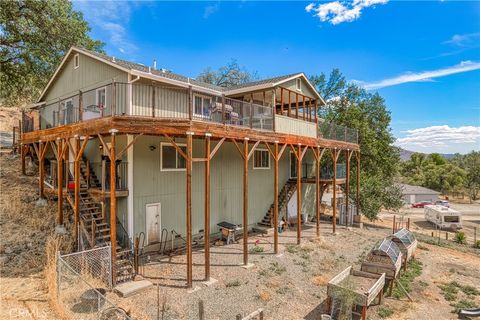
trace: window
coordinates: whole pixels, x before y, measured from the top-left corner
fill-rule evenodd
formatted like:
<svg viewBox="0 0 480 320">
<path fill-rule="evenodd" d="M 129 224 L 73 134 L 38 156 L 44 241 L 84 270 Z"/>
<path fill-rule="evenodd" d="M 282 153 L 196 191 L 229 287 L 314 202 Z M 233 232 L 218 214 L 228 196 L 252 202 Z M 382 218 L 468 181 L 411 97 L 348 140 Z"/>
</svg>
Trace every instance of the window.
<svg viewBox="0 0 480 320">
<path fill-rule="evenodd" d="M 259 149 L 254 151 L 253 168 L 256 169 L 269 169 L 270 167 L 270 156 L 268 150 L 265 150 Z"/>
<path fill-rule="evenodd" d="M 297 176 L 297 160 L 295 154 L 292 152 L 290 152 L 290 178 L 296 178 Z"/>
<path fill-rule="evenodd" d="M 105 108 L 107 102 L 106 99 L 106 87 L 104 87 L 96 90 L 96 104 L 100 109 Z"/>
<path fill-rule="evenodd" d="M 161 143 L 161 171 L 181 171 L 186 170 L 186 161 L 173 145 L 169 143 Z M 185 144 L 177 144 L 185 154 L 187 152 Z"/>
<path fill-rule="evenodd" d="M 198 116 L 204 118 L 209 118 L 210 116 L 210 111 L 212 103 L 212 101 L 210 97 L 202 96 L 198 95 L 194 95 L 194 112 L 195 116 Z"/>
<path fill-rule="evenodd" d="M 74 69 L 77 69 L 79 66 L 79 54 L 75 54 L 74 57 Z"/>
<path fill-rule="evenodd" d="M 299 91 L 301 91 L 301 80 L 302 79 L 298 78 L 296 80 L 296 89 Z"/>
</svg>

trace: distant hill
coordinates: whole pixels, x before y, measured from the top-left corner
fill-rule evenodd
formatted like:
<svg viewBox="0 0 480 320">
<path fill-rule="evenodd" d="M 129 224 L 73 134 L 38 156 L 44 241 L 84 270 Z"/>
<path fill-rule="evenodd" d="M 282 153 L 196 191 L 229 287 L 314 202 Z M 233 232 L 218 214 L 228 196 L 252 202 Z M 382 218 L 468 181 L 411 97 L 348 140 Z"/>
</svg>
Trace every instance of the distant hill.
<svg viewBox="0 0 480 320">
<path fill-rule="evenodd" d="M 401 161 L 406 161 L 410 160 L 412 154 L 417 152 L 407 150 L 400 148 L 399 147 L 400 153 L 400 157 Z M 453 158 L 455 154 L 441 154 L 444 158 L 449 159 Z"/>
</svg>

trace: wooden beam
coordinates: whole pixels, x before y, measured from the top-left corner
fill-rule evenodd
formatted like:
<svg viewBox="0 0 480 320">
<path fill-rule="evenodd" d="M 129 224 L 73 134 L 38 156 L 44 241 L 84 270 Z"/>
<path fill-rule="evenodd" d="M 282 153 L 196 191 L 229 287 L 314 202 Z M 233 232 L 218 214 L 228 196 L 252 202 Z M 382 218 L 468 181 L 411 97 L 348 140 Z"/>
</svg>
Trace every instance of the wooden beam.
<svg viewBox="0 0 480 320">
<path fill-rule="evenodd" d="M 248 145 L 248 140 L 245 138 L 243 148 L 243 160 L 244 158 L 243 165 L 243 225 L 243 261 L 244 265 L 248 265 L 248 154 L 249 150 Z"/>
<path fill-rule="evenodd" d="M 260 143 L 262 141 L 259 141 L 255 142 L 255 143 L 251 149 L 248 154 L 247 160 L 249 160 L 252 156 L 255 150 Z"/>
<path fill-rule="evenodd" d="M 64 225 L 63 224 L 63 155 L 62 157 L 63 149 L 63 140 L 58 139 L 57 144 L 57 198 L 58 196 L 57 205 L 57 224 L 60 226 Z"/>
<path fill-rule="evenodd" d="M 231 139 L 231 140 L 234 144 L 237 149 L 242 157 L 243 159 L 244 155 L 243 152 L 239 146 L 235 139 Z M 246 141 L 248 141 L 247 139 Z M 247 143 L 248 145 L 248 142 Z M 248 157 L 248 154 L 247 155 Z"/>
<path fill-rule="evenodd" d="M 349 202 L 350 182 L 350 164 L 351 152 L 350 150 L 346 150 L 346 170 L 345 189 L 345 210 L 346 216 L 345 214 L 346 220 L 345 219 L 347 228 L 348 227 L 349 223 L 349 219 L 348 221 L 349 216 L 348 212 L 349 206 Z"/>
<path fill-rule="evenodd" d="M 187 262 L 187 287 L 190 288 L 192 287 L 193 277 L 192 272 L 193 268 L 192 251 L 192 156 L 193 132 L 187 132 L 186 136 L 187 143 L 186 166 L 186 226 Z"/>
<path fill-rule="evenodd" d="M 42 200 L 45 196 L 44 194 L 44 190 L 45 170 L 44 156 L 45 154 L 44 149 L 46 149 L 46 144 L 42 143 L 44 142 L 39 142 L 39 149 L 38 153 L 39 165 L 39 196 Z"/>
<path fill-rule="evenodd" d="M 298 108 L 299 104 L 298 97 L 298 93 L 296 93 L 296 117 L 298 120 L 299 116 L 299 112 Z"/>
<path fill-rule="evenodd" d="M 278 255 L 278 230 L 279 226 L 278 219 L 278 205 L 279 207 L 278 198 L 279 189 L 278 184 L 278 170 L 279 162 L 278 151 L 279 153 L 278 143 L 275 143 L 274 164 L 274 215 L 273 219 L 274 229 L 274 253 Z"/>
<path fill-rule="evenodd" d="M 54 154 L 56 159 L 58 160 L 59 156 L 58 157 L 57 146 L 54 141 L 50 141 L 50 145 L 52 150 Z"/>
<path fill-rule="evenodd" d="M 168 134 L 164 134 L 164 135 L 175 148 L 180 155 L 186 160 L 187 160 L 188 156 L 176 143 Z"/>
<path fill-rule="evenodd" d="M 315 203 L 316 223 L 316 234 L 318 238 L 320 235 L 320 206 L 321 202 L 320 195 L 320 162 L 321 164 L 320 157 L 320 151 L 318 146 L 314 151 L 315 159 L 316 159 L 315 168 L 315 176 L 316 180 L 315 181 L 316 199 Z"/>
<path fill-rule="evenodd" d="M 210 136 L 206 136 L 205 141 L 205 158 L 207 159 L 205 163 L 205 192 L 204 225 L 204 241 L 205 263 L 205 280 L 208 281 L 210 280 L 210 166 L 211 154 L 210 150 L 211 146 Z"/>
<path fill-rule="evenodd" d="M 101 143 L 104 149 L 106 154 L 109 156 L 110 160 L 111 160 L 110 154 L 111 154 L 110 148 L 108 146 L 104 141 L 101 135 L 100 134 L 96 135 L 98 136 L 99 140 Z"/>
<path fill-rule="evenodd" d="M 37 156 L 38 159 L 39 157 L 39 150 L 36 144 L 36 143 L 31 144 L 33 145 L 33 150 L 34 148 L 35 153 Z"/>
<path fill-rule="evenodd" d="M 117 154 L 117 159 L 121 158 L 126 151 L 134 144 L 139 137 L 143 135 L 143 133 L 139 133 L 141 134 L 135 135 L 133 139 L 122 151 Z"/>
<path fill-rule="evenodd" d="M 75 144 L 74 152 L 75 156 L 74 167 L 74 180 L 75 184 L 74 195 L 74 240 L 77 251 L 79 248 L 79 242 L 78 236 L 79 232 L 80 212 L 79 210 L 80 206 L 80 159 L 79 155 L 81 150 L 80 139 L 77 135 L 75 140 Z M 87 141 L 89 140 L 84 140 Z"/>
<path fill-rule="evenodd" d="M 89 140 L 89 135 L 88 135 L 84 137 L 84 140 L 77 154 L 76 155 L 75 160 L 78 161 L 80 160 L 84 151 Z"/>
<path fill-rule="evenodd" d="M 288 98 L 289 101 L 287 115 L 289 118 L 291 115 L 291 91 L 288 91 L 288 96 L 289 100 Z"/>
<path fill-rule="evenodd" d="M 297 156 L 297 244 L 300 244 L 301 240 L 301 217 L 302 201 L 301 176 L 301 166 L 302 158 L 299 156 Z M 301 155 L 302 153 L 301 145 L 298 145 L 298 155 Z"/>
<path fill-rule="evenodd" d="M 280 160 L 285 150 L 286 150 L 287 144 L 284 144 L 281 149 L 279 153 L 278 158 Z"/>
<path fill-rule="evenodd" d="M 209 160 L 211 160 L 217 152 L 226 139 L 224 136 L 215 146 L 213 150 L 212 151 L 209 156 Z"/>
<path fill-rule="evenodd" d="M 113 129 L 111 133 L 110 160 L 110 230 L 112 266 L 112 282 L 114 286 L 116 283 L 116 257 L 117 249 L 116 216 L 117 212 L 116 211 L 116 133 Z M 104 147 L 106 146 L 102 140 Z"/>
<path fill-rule="evenodd" d="M 332 229 L 332 231 L 335 235 L 336 229 L 336 216 L 337 208 L 336 187 L 336 176 L 337 172 L 336 167 L 338 157 L 336 148 L 332 151 L 333 169 L 333 179 L 332 183 L 333 191 L 333 202 L 332 206 L 333 206 Z"/>
</svg>

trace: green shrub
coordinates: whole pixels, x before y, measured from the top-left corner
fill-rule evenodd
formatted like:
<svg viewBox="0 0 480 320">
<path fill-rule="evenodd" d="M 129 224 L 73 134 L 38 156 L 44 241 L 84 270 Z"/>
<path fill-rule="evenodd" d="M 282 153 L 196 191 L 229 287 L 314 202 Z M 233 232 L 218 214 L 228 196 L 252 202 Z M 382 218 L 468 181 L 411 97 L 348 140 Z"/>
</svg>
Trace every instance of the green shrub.
<svg viewBox="0 0 480 320">
<path fill-rule="evenodd" d="M 257 253 L 261 253 L 264 252 L 264 247 L 255 245 L 255 246 L 250 249 L 249 252 L 249 253 L 253 254 Z"/>
<path fill-rule="evenodd" d="M 454 241 L 460 244 L 465 244 L 466 242 L 466 237 L 465 233 L 460 231 L 461 232 L 457 232 L 455 235 Z"/>
<path fill-rule="evenodd" d="M 378 313 L 379 317 L 383 319 L 383 318 L 387 318 L 391 316 L 394 312 L 393 310 L 388 307 L 380 307 L 378 311 Z"/>
<path fill-rule="evenodd" d="M 297 252 L 298 250 L 298 246 L 294 244 L 287 244 L 286 246 L 286 250 L 287 252 L 292 254 Z"/>
<path fill-rule="evenodd" d="M 476 248 L 480 249 L 480 240 L 477 240 L 474 244 L 474 248 Z"/>
<path fill-rule="evenodd" d="M 458 302 L 450 305 L 455 308 L 450 312 L 454 313 L 458 313 L 463 309 L 468 309 L 475 308 L 477 307 L 474 301 L 462 299 Z"/>
<path fill-rule="evenodd" d="M 238 280 L 233 280 L 235 281 L 227 282 L 226 284 L 227 289 L 229 287 L 236 287 L 241 285 L 240 281 Z"/>
<path fill-rule="evenodd" d="M 408 263 L 407 271 L 403 272 L 400 276 L 399 280 L 398 280 L 403 287 L 407 292 L 411 291 L 410 285 L 416 277 L 420 276 L 423 268 L 422 264 L 419 260 L 415 259 L 411 259 Z M 405 296 L 404 292 L 397 285 L 392 293 L 393 297 L 399 299 Z"/>
<path fill-rule="evenodd" d="M 468 296 L 475 296 L 480 295 L 480 290 L 474 287 L 469 285 L 465 285 L 460 288 L 464 294 L 465 293 Z"/>
</svg>

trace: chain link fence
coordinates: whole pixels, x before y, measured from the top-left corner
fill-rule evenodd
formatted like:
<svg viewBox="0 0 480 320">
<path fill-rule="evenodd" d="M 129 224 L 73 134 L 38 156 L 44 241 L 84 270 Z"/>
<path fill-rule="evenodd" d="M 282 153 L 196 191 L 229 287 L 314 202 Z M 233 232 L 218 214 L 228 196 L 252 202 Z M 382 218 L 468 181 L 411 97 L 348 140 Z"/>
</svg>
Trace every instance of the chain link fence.
<svg viewBox="0 0 480 320">
<path fill-rule="evenodd" d="M 104 247 L 63 255 L 57 255 L 57 291 L 58 295 L 57 299 L 65 314 L 66 318 L 82 320 L 93 319 L 131 319 L 125 310 L 121 309 L 107 299 L 106 295 L 107 291 L 112 289 L 111 275 L 112 271 L 111 258 L 111 246 Z"/>
</svg>

